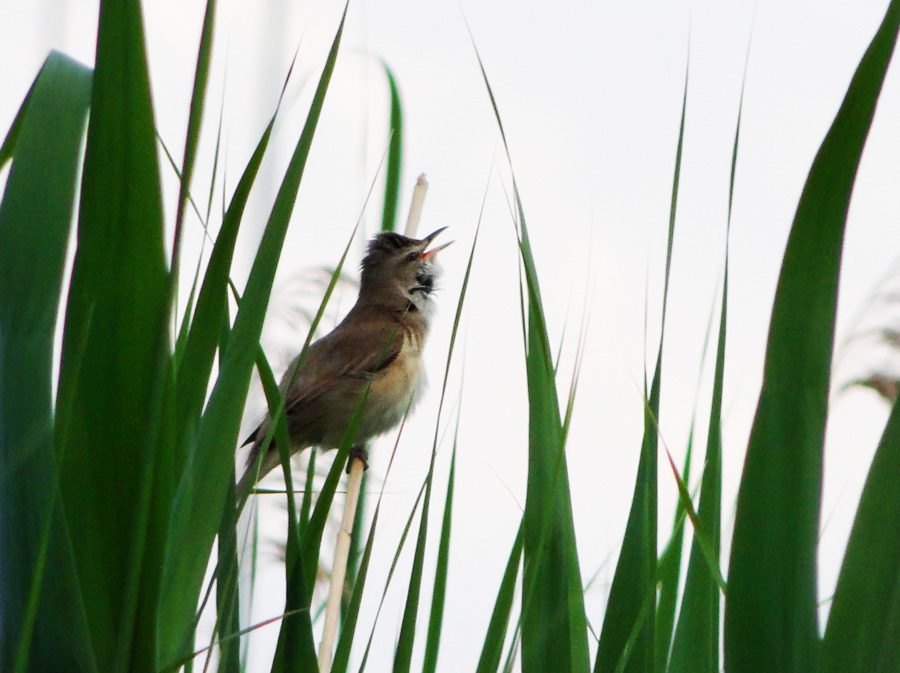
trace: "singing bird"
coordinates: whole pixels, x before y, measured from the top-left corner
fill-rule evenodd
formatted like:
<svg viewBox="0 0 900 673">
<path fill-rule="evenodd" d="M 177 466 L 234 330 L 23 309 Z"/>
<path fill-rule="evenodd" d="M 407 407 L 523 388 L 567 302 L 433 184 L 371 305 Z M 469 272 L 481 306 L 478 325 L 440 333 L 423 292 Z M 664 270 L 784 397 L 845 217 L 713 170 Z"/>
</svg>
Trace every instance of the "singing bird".
<svg viewBox="0 0 900 673">
<path fill-rule="evenodd" d="M 314 446 L 329 450 L 339 446 L 354 414 L 365 396 L 365 401 L 354 443 L 354 455 L 367 459 L 362 446 L 366 441 L 395 427 L 417 402 L 425 382 L 422 353 L 434 309 L 433 293 L 439 271 L 435 255 L 451 243 L 426 249 L 445 228 L 441 228 L 420 240 L 389 232 L 379 233 L 370 241 L 362 263 L 359 295 L 356 303 L 341 323 L 329 334 L 313 343 L 297 365 L 298 355 L 287 369 L 280 386 L 284 401 L 292 453 Z M 271 420 L 268 414 L 243 445 L 252 443 L 245 472 L 238 485 L 237 492 L 239 500 L 264 476 L 281 463 L 274 439 L 264 446 Z"/>
</svg>

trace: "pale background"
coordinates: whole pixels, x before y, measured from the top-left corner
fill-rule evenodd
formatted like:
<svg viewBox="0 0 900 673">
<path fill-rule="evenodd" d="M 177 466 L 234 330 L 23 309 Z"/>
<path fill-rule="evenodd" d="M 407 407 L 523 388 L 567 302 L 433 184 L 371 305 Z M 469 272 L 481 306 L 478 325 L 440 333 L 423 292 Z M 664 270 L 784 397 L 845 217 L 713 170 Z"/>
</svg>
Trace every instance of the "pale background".
<svg viewBox="0 0 900 673">
<path fill-rule="evenodd" d="M 690 67 L 685 143 L 663 367 L 660 433 L 677 460 L 682 459 L 695 400 L 704 333 L 721 284 L 729 168 L 745 57 L 750 47 L 733 219 L 724 431 L 724 518 L 727 547 L 744 450 L 757 398 L 770 308 L 786 236 L 810 164 L 887 4 L 885 0 L 846 2 L 650 2 L 637 9 L 627 3 L 502 1 L 449 3 L 361 0 L 351 4 L 338 63 L 304 177 L 279 273 L 281 283 L 311 266 L 336 263 L 365 202 L 387 142 L 388 89 L 377 62 L 382 57 L 396 73 L 404 105 L 404 169 L 400 219 L 405 218 L 415 174 L 426 172 L 431 183 L 421 233 L 446 225 L 457 243 L 442 255 L 446 274 L 429 351 L 430 393 L 407 427 L 389 480 L 359 629 L 368 634 L 396 544 L 428 465 L 453 313 L 483 199 L 486 204 L 442 425 L 452 428 L 462 385 L 457 484 L 441 668 L 448 671 L 473 669 L 525 497 L 527 419 L 515 239 L 507 201 L 511 180 L 466 23 L 483 58 L 504 122 L 534 248 L 554 347 L 565 333 L 559 385 L 566 397 L 583 316 L 590 318 L 568 454 L 579 556 L 585 580 L 602 568 L 585 601 L 597 633 L 628 512 L 642 434 L 644 362 L 655 359 L 670 195 L 688 51 Z M 205 204 L 219 108 L 224 96 L 225 179 L 229 196 L 274 107 L 294 50 L 300 53 L 268 160 L 248 212 L 236 276 L 241 285 L 343 9 L 341 2 L 223 1 L 220 5 L 208 108 L 195 189 Z M 847 231 L 837 334 L 839 349 L 865 299 L 897 254 L 900 194 L 900 83 L 890 70 L 861 167 Z M 59 49 L 88 64 L 93 60 L 97 2 L 5 0 L 0 11 L 0 128 L 5 132 L 49 48 Z M 828 432 L 820 573 L 824 616 L 863 479 L 888 409 L 871 391 L 835 392 Z M 180 156 L 204 2 L 154 0 L 145 9 L 152 86 L 160 134 Z M 376 631 L 370 670 L 387 670 L 400 621 L 412 549 L 405 552 Z M 282 576 L 274 562 L 275 542 L 268 542 L 261 591 L 251 618 L 256 622 L 279 613 Z M 298 347 L 303 337 L 283 327 L 292 290 L 281 290 L 264 341 L 274 356 Z M 835 389 L 870 366 L 888 366 L 886 352 L 858 348 L 839 355 Z M 676 493 L 667 462 L 660 462 L 660 546 L 670 528 Z M 252 648 L 261 671 L 270 659 L 278 625 L 257 631 Z M 378 442 L 371 458 L 373 490 L 383 477 L 395 434 Z M 699 394 L 698 449 L 704 446 L 711 383 L 708 362 Z M 441 442 L 433 515 L 441 511 L 451 442 Z M 365 214 L 367 234 L 379 226 L 381 175 Z M 162 165 L 169 209 L 178 192 L 171 170 Z M 199 252 L 200 228 L 194 219 L 185 257 Z M 276 506 L 265 516 L 274 539 L 281 525 Z M 361 244 L 357 244 L 347 269 L 355 273 Z M 644 346 L 644 309 L 649 316 L 648 347 Z M 261 406 L 255 392 L 249 426 Z M 435 543 L 425 572 L 432 575 Z M 336 310 L 349 309 L 352 291 Z"/>
</svg>

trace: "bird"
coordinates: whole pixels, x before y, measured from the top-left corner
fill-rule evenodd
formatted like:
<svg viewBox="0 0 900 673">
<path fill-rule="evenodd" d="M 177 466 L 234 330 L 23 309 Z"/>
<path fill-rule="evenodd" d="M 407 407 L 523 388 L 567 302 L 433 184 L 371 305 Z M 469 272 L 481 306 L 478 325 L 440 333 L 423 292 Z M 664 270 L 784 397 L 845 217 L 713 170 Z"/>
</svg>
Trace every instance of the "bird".
<svg viewBox="0 0 900 673">
<path fill-rule="evenodd" d="M 440 271 L 436 256 L 453 241 L 428 250 L 428 246 L 447 227 L 443 227 L 420 240 L 392 232 L 381 232 L 370 241 L 362 261 L 358 299 L 341 323 L 294 358 L 280 382 L 292 454 L 311 447 L 331 449 L 339 446 L 357 409 L 364 403 L 351 455 L 361 458 L 366 466 L 365 442 L 396 427 L 419 400 L 427 379 L 421 357 L 436 305 L 433 298 Z M 252 444 L 243 475 L 235 491 L 240 502 L 259 480 L 280 464 L 280 455 L 274 439 L 266 442 L 272 417 L 268 414 L 242 445 Z"/>
</svg>

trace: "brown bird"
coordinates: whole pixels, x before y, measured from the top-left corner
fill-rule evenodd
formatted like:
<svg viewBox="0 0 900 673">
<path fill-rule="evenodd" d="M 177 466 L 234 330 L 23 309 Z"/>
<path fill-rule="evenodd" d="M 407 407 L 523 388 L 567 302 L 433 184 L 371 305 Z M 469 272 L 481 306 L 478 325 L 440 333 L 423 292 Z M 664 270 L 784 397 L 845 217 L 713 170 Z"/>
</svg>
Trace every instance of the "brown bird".
<svg viewBox="0 0 900 673">
<path fill-rule="evenodd" d="M 416 403 L 425 382 L 422 353 L 434 307 L 432 297 L 438 272 L 435 254 L 451 243 L 425 250 L 443 228 L 420 240 L 389 232 L 380 233 L 371 240 L 361 266 L 360 290 L 357 302 L 344 319 L 333 331 L 311 345 L 297 368 L 297 356 L 288 368 L 281 382 L 292 453 L 314 446 L 329 449 L 339 446 L 357 408 L 366 397 L 354 443 L 354 455 L 367 459 L 362 446 L 366 441 L 395 427 Z M 243 445 L 253 442 L 245 473 L 237 485 L 239 502 L 260 479 L 281 463 L 274 440 L 263 446 L 271 421 L 268 414 Z"/>
</svg>

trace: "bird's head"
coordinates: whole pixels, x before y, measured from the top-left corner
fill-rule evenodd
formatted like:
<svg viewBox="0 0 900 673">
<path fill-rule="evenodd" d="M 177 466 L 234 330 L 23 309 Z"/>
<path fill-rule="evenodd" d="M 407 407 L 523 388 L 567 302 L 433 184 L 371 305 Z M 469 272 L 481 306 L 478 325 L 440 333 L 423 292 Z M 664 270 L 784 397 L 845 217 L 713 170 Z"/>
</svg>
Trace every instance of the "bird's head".
<svg viewBox="0 0 900 673">
<path fill-rule="evenodd" d="M 451 244 L 447 243 L 428 250 L 428 246 L 446 228 L 441 228 L 422 239 L 415 239 L 392 232 L 381 232 L 370 241 L 362 265 L 360 297 L 396 308 L 422 310 L 428 303 L 440 270 L 436 258 L 439 251 Z"/>
</svg>

